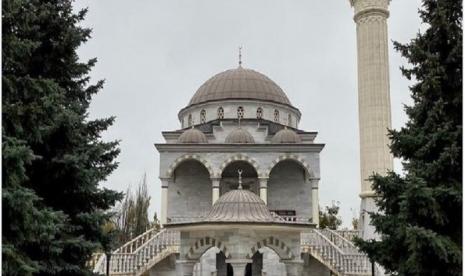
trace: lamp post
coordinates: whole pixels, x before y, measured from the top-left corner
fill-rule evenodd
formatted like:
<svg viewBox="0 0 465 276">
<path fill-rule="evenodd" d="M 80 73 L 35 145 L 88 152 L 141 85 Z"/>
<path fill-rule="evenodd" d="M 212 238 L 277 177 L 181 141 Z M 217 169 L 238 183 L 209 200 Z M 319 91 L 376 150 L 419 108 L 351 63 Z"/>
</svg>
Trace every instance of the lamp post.
<svg viewBox="0 0 465 276">
<path fill-rule="evenodd" d="M 102 231 L 105 235 L 106 238 L 104 244 L 103 242 L 103 247 L 105 252 L 106 258 L 106 276 L 110 276 L 110 266 L 111 258 L 117 231 L 116 230 L 116 226 L 111 222 L 106 222 L 102 227 Z"/>
<path fill-rule="evenodd" d="M 106 255 L 106 275 L 109 276 L 110 276 L 110 263 L 112 252 L 111 254 L 111 250 L 109 247 L 109 250 L 105 253 Z"/>
</svg>

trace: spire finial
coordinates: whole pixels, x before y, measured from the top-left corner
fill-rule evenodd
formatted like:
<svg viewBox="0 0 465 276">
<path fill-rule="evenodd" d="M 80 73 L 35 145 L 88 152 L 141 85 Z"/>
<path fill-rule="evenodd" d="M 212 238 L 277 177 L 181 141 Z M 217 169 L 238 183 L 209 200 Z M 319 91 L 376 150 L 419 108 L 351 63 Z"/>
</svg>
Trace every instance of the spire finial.
<svg viewBox="0 0 465 276">
<path fill-rule="evenodd" d="M 238 188 L 240 190 L 242 190 L 242 176 L 241 176 L 243 171 L 240 169 L 237 170 L 238 174 L 238 185 L 239 183 Z"/>
<path fill-rule="evenodd" d="M 242 53 L 241 55 L 242 46 L 239 46 L 239 67 L 243 67 L 241 66 L 242 64 Z"/>
</svg>

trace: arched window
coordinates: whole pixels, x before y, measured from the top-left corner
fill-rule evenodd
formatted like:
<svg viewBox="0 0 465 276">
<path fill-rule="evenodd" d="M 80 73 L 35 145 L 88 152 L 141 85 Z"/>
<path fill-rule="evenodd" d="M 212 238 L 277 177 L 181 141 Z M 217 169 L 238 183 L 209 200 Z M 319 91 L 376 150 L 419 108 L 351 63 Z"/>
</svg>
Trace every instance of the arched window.
<svg viewBox="0 0 465 276">
<path fill-rule="evenodd" d="M 223 119 L 224 117 L 224 109 L 221 107 L 219 107 L 217 111 L 217 115 L 218 119 Z"/>
<path fill-rule="evenodd" d="M 262 119 L 263 115 L 263 110 L 260 106 L 258 109 L 257 107 L 257 113 L 256 115 L 257 119 Z"/>
<path fill-rule="evenodd" d="M 239 119 L 243 119 L 244 117 L 244 110 L 242 106 L 239 106 L 237 110 L 237 115 Z"/>
<path fill-rule="evenodd" d="M 189 114 L 188 117 L 188 127 L 191 127 L 193 123 L 192 120 L 192 114 Z"/>
<path fill-rule="evenodd" d="M 288 126 L 292 127 L 293 125 L 292 118 L 291 114 L 288 114 Z"/>
<path fill-rule="evenodd" d="M 279 116 L 279 112 L 276 108 L 274 111 L 274 122 L 278 122 L 279 124 L 279 118 L 280 120 Z"/>
<path fill-rule="evenodd" d="M 202 123 L 202 124 L 206 122 L 206 112 L 203 108 L 203 110 L 201 110 L 200 115 L 200 123 Z"/>
</svg>

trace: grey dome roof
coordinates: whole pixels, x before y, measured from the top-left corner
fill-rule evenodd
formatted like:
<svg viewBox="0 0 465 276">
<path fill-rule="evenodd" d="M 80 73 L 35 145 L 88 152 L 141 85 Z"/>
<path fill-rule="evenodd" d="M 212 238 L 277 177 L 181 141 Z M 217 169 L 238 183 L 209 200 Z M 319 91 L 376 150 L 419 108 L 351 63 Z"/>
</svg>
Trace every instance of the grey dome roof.
<svg viewBox="0 0 465 276">
<path fill-rule="evenodd" d="M 263 201 L 255 194 L 247 190 L 237 189 L 228 192 L 221 196 L 215 203 L 204 221 L 209 222 L 273 222 L 274 220 L 272 215 Z"/>
<path fill-rule="evenodd" d="M 266 101 L 270 101 L 283 104 L 291 105 L 290 101 L 282 89 L 274 82 L 266 76 L 256 71 L 250 69 L 246 69 L 241 67 L 235 69 L 231 69 L 217 74 L 205 82 L 196 92 L 188 104 L 193 105 L 205 102 L 230 99 L 249 99 Z"/>
<path fill-rule="evenodd" d="M 198 130 L 194 128 L 190 128 L 182 133 L 179 137 L 178 139 L 178 143 L 208 143 L 208 140 L 205 134 L 199 130 Z"/>
<path fill-rule="evenodd" d="M 301 143 L 301 139 L 299 135 L 294 131 L 290 129 L 286 128 L 284 128 L 276 133 L 273 137 L 271 141 L 273 143 Z"/>
<path fill-rule="evenodd" d="M 255 143 L 253 136 L 246 130 L 240 127 L 238 127 L 229 133 L 225 140 L 225 143 L 230 143 L 234 144 L 235 143 L 246 144 L 250 144 Z"/>
</svg>

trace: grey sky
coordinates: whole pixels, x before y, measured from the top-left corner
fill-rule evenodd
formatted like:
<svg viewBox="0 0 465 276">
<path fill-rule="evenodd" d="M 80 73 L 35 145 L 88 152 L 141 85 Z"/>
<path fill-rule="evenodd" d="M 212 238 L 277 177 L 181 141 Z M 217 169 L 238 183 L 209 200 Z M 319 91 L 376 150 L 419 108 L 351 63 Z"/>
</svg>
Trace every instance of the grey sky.
<svg viewBox="0 0 465 276">
<path fill-rule="evenodd" d="M 89 13 L 84 25 L 93 28 L 93 38 L 79 50 L 82 59 L 97 57 L 99 62 L 91 74 L 94 80 L 106 79 L 105 89 L 94 98 L 90 113 L 92 118 L 116 115 L 117 121 L 104 135 L 104 139 L 121 139 L 120 166 L 103 185 L 123 192 L 130 185 L 135 186 L 146 171 L 151 195 L 151 213 L 160 209 L 160 184 L 158 177 L 158 154 L 152 144 L 163 141 L 160 131 L 179 129 L 177 112 L 186 105 L 198 87 L 214 74 L 237 66 L 237 47 L 243 45 L 243 65 L 265 74 L 281 86 L 292 102 L 302 113 L 300 129 L 319 132 L 317 142 L 327 144 L 321 155 L 320 204 L 324 206 L 339 200 L 344 223 L 347 227 L 358 209 L 360 188 L 356 59 L 356 44 L 355 25 L 352 19 L 353 13 L 348 0 L 296 0 L 292 1 L 276 0 L 233 1 L 203 0 L 138 1 L 106 0 L 82 0 L 75 3 L 76 8 L 89 7 Z M 405 42 L 414 37 L 420 26 L 417 12 L 421 0 L 393 0 L 391 4 L 391 16 L 389 20 L 389 39 Z M 406 122 L 402 103 L 410 103 L 407 81 L 402 77 L 398 68 L 404 62 L 398 53 L 393 50 L 391 42 L 390 61 L 392 116 L 393 127 L 398 128 Z M 398 161 L 395 169 L 400 168 Z"/>
</svg>

